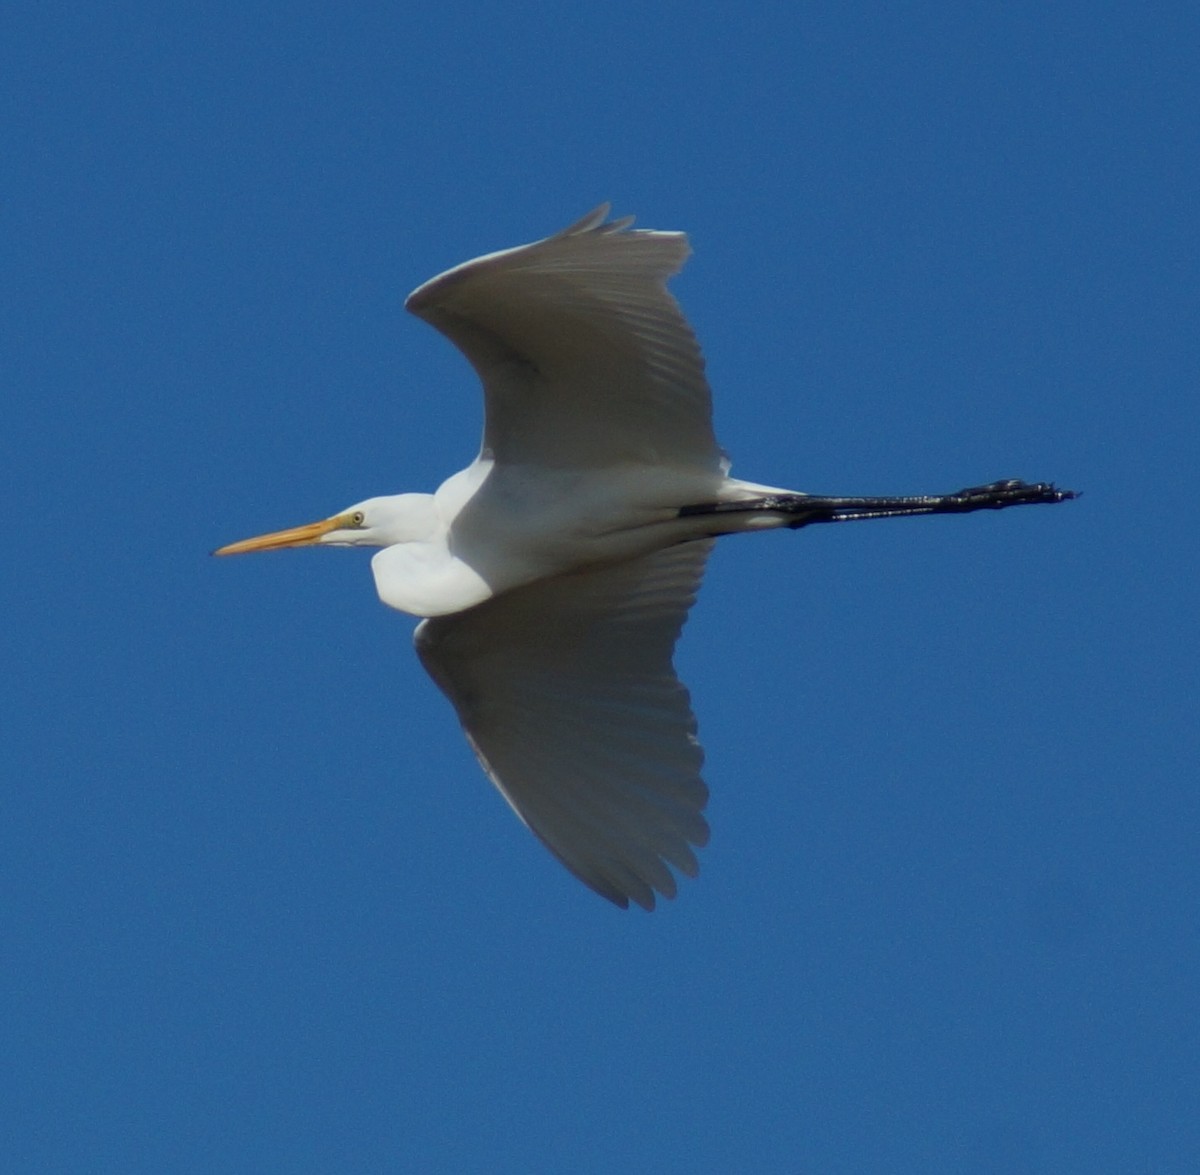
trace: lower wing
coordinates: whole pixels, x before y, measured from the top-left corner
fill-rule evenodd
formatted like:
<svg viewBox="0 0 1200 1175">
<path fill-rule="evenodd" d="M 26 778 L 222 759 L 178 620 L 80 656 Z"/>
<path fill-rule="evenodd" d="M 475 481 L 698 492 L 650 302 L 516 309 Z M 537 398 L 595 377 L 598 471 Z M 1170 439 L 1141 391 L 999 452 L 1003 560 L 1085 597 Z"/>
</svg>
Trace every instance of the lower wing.
<svg viewBox="0 0 1200 1175">
<path fill-rule="evenodd" d="M 677 884 L 669 866 L 691 877 L 699 871 L 693 848 L 707 843 L 709 829 L 701 813 L 709 793 L 699 774 L 703 759 L 686 689 L 677 679 L 672 662 L 673 649 L 696 593 L 712 543 L 697 540 L 624 563 L 567 574 L 516 589 L 463 612 L 423 621 L 414 638 L 423 665 L 453 704 L 486 773 L 519 816 L 572 873 L 598 893 L 624 908 L 632 901 L 650 910 L 657 894 L 673 898 Z"/>
</svg>

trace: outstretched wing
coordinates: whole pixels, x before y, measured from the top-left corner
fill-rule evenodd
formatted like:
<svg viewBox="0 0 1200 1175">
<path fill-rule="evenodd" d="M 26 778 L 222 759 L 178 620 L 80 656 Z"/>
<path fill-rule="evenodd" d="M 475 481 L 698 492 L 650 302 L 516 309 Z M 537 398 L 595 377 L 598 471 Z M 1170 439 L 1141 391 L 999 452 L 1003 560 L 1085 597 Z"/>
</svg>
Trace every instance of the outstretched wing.
<svg viewBox="0 0 1200 1175">
<path fill-rule="evenodd" d="M 482 380 L 485 397 L 484 451 L 498 462 L 593 469 L 629 462 L 674 465 L 723 472 L 725 466 L 712 429 L 711 396 L 698 343 L 665 283 L 682 266 L 690 250 L 684 233 L 628 230 L 633 218 L 605 222 L 610 208 L 604 204 L 582 220 L 550 238 L 472 260 L 428 281 L 409 296 L 406 307 L 442 332 L 465 354 Z"/>
<path fill-rule="evenodd" d="M 709 829 L 702 815 L 708 793 L 700 775 L 703 758 L 688 697 L 672 666 L 673 649 L 700 582 L 711 540 L 683 544 L 629 562 L 564 575 L 519 588 L 463 612 L 424 621 L 416 630 L 416 648 L 425 667 L 453 704 L 486 773 L 519 816 L 573 874 L 601 895 L 625 908 L 631 900 L 650 910 L 658 893 L 673 898 L 677 885 L 668 865 L 691 877 L 699 870 L 692 847 L 707 843 Z"/>
</svg>

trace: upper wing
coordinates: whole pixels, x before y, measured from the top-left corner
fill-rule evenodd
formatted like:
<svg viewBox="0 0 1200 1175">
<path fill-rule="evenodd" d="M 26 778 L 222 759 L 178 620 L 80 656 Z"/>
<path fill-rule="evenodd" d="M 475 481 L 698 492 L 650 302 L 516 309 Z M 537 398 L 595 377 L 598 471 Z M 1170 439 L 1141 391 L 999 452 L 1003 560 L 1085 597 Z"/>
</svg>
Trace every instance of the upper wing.
<svg viewBox="0 0 1200 1175">
<path fill-rule="evenodd" d="M 610 207 L 604 204 L 579 222 L 547 239 L 472 260 L 428 281 L 409 296 L 406 307 L 438 329 L 462 350 L 479 375 L 485 391 L 484 450 L 500 462 L 587 468 L 630 462 L 681 465 L 724 472 L 723 458 L 712 431 L 711 396 L 698 343 L 665 283 L 683 264 L 690 251 L 684 233 L 627 230 L 633 218 L 604 222 Z"/>
<path fill-rule="evenodd" d="M 702 577 L 711 539 L 676 546 L 630 562 L 560 576 L 511 591 L 467 611 L 423 621 L 414 638 L 423 664 L 452 703 L 486 772 L 520 817 L 572 872 L 594 890 L 624 908 L 631 899 L 648 910 L 654 907 L 654 891 L 673 898 L 677 886 L 667 864 L 692 877 L 699 870 L 691 846 L 706 844 L 709 829 L 701 813 L 709 793 L 699 774 L 703 758 L 687 693 L 673 671 L 672 651 Z"/>
</svg>

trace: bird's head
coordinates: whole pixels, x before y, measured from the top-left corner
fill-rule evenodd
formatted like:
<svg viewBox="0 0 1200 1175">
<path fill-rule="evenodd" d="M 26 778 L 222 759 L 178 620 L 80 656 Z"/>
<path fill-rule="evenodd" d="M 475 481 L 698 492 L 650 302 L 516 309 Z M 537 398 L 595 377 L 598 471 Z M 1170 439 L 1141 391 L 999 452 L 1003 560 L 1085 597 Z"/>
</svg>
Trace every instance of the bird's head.
<svg viewBox="0 0 1200 1175">
<path fill-rule="evenodd" d="M 403 494 L 368 499 L 327 518 L 307 524 L 246 539 L 218 548 L 213 555 L 229 555 L 311 545 L 386 547 L 401 543 L 427 541 L 438 529 L 432 494 Z"/>
</svg>

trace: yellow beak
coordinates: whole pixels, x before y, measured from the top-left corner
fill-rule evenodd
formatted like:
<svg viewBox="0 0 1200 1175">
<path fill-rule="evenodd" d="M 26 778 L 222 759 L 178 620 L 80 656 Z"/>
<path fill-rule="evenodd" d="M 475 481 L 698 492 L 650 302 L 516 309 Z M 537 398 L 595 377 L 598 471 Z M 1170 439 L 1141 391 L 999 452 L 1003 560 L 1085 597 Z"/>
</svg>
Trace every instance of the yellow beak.
<svg viewBox="0 0 1200 1175">
<path fill-rule="evenodd" d="M 266 534 L 232 543 L 215 550 L 212 554 L 220 556 L 311 545 L 317 543 L 322 536 L 344 526 L 346 521 L 340 515 L 301 526 Z"/>
</svg>

